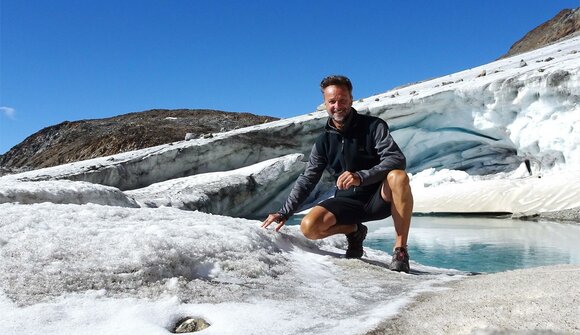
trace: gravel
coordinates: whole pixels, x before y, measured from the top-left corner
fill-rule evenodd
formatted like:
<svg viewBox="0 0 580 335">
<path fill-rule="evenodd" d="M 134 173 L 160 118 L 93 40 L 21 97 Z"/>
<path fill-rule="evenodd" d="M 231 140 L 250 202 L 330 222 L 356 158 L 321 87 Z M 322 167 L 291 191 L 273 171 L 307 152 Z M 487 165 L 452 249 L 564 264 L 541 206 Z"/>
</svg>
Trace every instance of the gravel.
<svg viewBox="0 0 580 335">
<path fill-rule="evenodd" d="M 396 317 L 386 321 L 366 335 L 391 334 L 545 334 L 580 334 L 580 265 L 558 265 L 466 277 L 462 280 L 446 284 L 441 291 L 425 294 L 419 297 Z"/>
</svg>

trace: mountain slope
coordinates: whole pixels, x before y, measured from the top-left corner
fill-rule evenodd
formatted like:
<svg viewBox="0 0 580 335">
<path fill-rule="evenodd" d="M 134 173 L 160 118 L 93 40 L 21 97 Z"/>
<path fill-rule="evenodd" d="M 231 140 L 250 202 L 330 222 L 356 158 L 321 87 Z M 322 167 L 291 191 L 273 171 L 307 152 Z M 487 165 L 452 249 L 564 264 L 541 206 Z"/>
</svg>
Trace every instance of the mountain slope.
<svg viewBox="0 0 580 335">
<path fill-rule="evenodd" d="M 558 41 L 564 38 L 569 38 L 578 35 L 580 32 L 580 8 L 574 9 L 565 9 L 561 11 L 553 18 L 537 27 L 529 32 L 521 39 L 514 44 L 506 54 L 500 57 L 500 59 L 509 57 L 539 48 Z"/>
<path fill-rule="evenodd" d="M 207 134 L 235 129 L 276 120 L 276 118 L 243 113 L 233 113 L 211 110 L 194 110 L 184 109 L 172 110 L 156 109 L 143 112 L 132 113 L 104 119 L 86 120 L 71 122 L 67 121 L 56 125 L 45 128 L 32 135 L 0 157 L 0 168 L 27 170 L 48 167 L 93 158 L 106 156 L 159 145 L 184 140 L 186 133 L 191 133 L 192 138 L 200 137 Z"/>
</svg>

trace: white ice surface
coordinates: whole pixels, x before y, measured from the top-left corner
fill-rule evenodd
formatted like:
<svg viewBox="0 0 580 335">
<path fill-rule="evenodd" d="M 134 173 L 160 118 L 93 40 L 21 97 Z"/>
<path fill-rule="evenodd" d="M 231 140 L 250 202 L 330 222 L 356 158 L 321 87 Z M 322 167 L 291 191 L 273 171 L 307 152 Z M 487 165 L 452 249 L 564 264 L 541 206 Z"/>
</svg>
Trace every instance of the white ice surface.
<svg viewBox="0 0 580 335">
<path fill-rule="evenodd" d="M 358 334 L 372 328 L 385 318 L 394 314 L 420 292 L 433 289 L 431 285 L 461 277 L 458 273 L 415 266 L 416 276 L 388 271 L 388 254 L 368 249 L 365 261 L 341 259 L 338 255 L 344 253 L 345 240 L 338 237 L 315 243 L 303 238 L 296 227 L 286 227 L 281 234 L 259 228 L 259 222 L 167 208 L 129 208 L 95 205 L 69 205 L 44 203 L 28 205 L 0 204 L 0 298 L 0 334 L 65 334 L 82 332 L 88 334 L 165 334 L 178 318 L 189 315 L 203 317 L 212 325 L 203 334 L 271 334 L 273 328 L 280 334 Z"/>
<path fill-rule="evenodd" d="M 580 170 L 568 170 L 532 176 L 517 176 L 518 170 L 508 176 L 503 175 L 498 176 L 474 177 L 462 172 L 446 170 L 435 171 L 431 168 L 411 177 L 411 184 L 415 201 L 414 212 L 426 213 L 511 213 L 515 216 L 527 216 L 542 213 L 580 207 Z"/>
<path fill-rule="evenodd" d="M 47 202 L 63 204 L 84 204 L 91 203 L 105 205 L 128 207 L 139 207 L 136 201 L 122 192 L 117 188 L 84 182 L 79 181 L 57 180 L 30 182 L 6 179 L 4 180 L 0 179 L 0 203 L 14 203 L 27 204 Z"/>
</svg>

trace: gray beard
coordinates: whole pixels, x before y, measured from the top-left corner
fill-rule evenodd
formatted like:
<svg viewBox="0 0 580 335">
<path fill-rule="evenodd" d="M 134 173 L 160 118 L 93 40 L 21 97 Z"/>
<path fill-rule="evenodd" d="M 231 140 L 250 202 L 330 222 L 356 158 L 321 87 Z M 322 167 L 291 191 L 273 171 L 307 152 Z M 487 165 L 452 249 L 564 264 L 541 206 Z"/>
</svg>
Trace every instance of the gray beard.
<svg viewBox="0 0 580 335">
<path fill-rule="evenodd" d="M 345 113 L 340 113 L 344 115 L 344 116 L 331 115 L 331 119 L 334 121 L 341 124 L 348 118 L 348 113 L 346 110 Z"/>
</svg>

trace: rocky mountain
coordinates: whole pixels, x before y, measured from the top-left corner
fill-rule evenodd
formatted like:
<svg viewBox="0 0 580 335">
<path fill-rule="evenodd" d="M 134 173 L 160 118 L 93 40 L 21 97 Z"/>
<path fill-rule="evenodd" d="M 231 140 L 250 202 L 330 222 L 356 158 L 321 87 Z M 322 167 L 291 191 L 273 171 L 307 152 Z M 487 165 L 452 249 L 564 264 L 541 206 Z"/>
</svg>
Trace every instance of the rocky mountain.
<svg viewBox="0 0 580 335">
<path fill-rule="evenodd" d="M 533 50 L 537 49 L 565 38 L 569 38 L 580 34 L 580 8 L 574 9 L 565 9 L 561 11 L 553 18 L 537 27 L 529 32 L 521 39 L 514 44 L 506 54 L 499 58 L 505 58 Z"/>
<path fill-rule="evenodd" d="M 32 135 L 0 157 L 0 168 L 10 171 L 24 171 L 47 167 L 135 150 L 183 140 L 189 132 L 189 138 L 208 136 L 212 133 L 221 132 L 276 120 L 277 118 L 255 115 L 247 113 L 235 113 L 212 110 L 193 109 L 182 109 L 174 110 L 157 109 L 147 111 L 127 114 L 109 118 L 69 122 L 69 121 L 45 128 Z"/>
</svg>

